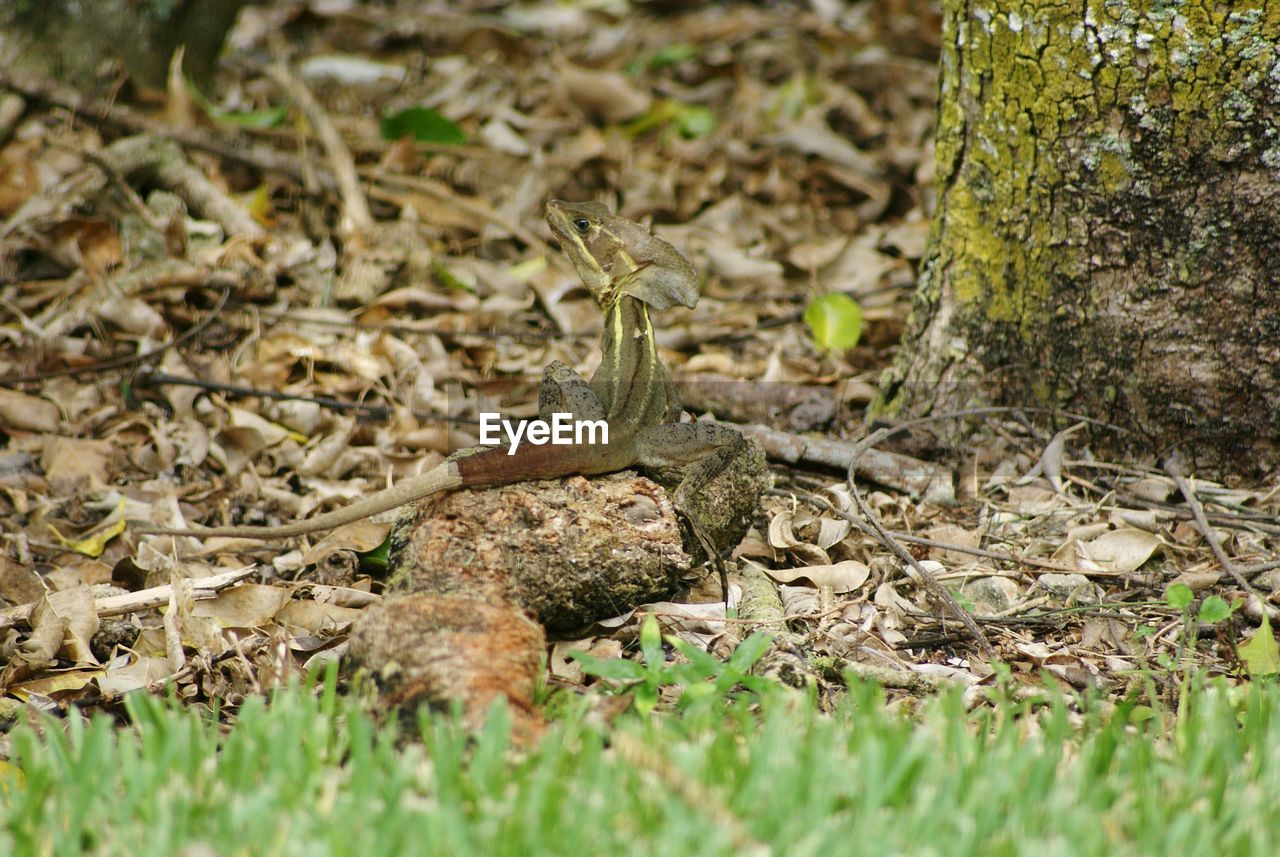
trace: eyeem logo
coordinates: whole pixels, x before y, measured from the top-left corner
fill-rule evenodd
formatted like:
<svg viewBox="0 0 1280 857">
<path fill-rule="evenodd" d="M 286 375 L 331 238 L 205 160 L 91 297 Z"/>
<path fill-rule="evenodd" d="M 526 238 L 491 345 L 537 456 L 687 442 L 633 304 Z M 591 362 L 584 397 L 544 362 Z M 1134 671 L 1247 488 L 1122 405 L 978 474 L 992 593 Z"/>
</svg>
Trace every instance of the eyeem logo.
<svg viewBox="0 0 1280 857">
<path fill-rule="evenodd" d="M 575 420 L 573 413 L 553 413 L 551 422 L 540 420 L 529 420 L 515 423 L 502 419 L 499 413 L 480 413 L 480 440 L 482 444 L 496 445 L 502 442 L 501 433 L 505 433 L 510 443 L 507 454 L 513 455 L 523 439 L 534 445 L 550 443 L 555 445 L 608 444 L 608 423 L 604 420 Z"/>
</svg>

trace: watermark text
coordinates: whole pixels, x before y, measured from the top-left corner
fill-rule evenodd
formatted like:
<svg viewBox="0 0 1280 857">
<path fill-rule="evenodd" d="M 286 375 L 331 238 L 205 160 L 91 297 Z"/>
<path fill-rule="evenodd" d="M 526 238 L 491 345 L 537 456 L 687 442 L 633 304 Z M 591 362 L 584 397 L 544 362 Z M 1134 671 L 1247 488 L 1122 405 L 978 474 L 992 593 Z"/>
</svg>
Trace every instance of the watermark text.
<svg viewBox="0 0 1280 857">
<path fill-rule="evenodd" d="M 480 413 L 480 440 L 482 444 L 495 445 L 502 443 L 504 433 L 509 443 L 507 453 L 512 456 L 523 440 L 536 446 L 550 443 L 554 445 L 608 444 L 608 423 L 604 420 L 576 420 L 572 413 L 558 412 L 553 414 L 550 421 L 537 419 L 514 422 L 502 419 L 499 413 Z"/>
</svg>

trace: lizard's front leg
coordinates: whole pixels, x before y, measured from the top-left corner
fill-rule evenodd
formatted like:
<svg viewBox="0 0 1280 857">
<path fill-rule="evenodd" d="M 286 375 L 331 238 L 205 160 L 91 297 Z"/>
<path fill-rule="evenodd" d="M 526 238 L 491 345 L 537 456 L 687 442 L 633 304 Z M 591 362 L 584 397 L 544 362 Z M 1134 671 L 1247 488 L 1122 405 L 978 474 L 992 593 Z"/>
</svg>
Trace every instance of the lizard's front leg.
<svg viewBox="0 0 1280 857">
<path fill-rule="evenodd" d="M 545 367 L 539 390 L 539 418 L 549 422 L 555 413 L 571 413 L 575 420 L 604 420 L 606 411 L 599 397 L 591 388 L 587 381 L 567 365 L 558 360 L 552 362 Z"/>
</svg>

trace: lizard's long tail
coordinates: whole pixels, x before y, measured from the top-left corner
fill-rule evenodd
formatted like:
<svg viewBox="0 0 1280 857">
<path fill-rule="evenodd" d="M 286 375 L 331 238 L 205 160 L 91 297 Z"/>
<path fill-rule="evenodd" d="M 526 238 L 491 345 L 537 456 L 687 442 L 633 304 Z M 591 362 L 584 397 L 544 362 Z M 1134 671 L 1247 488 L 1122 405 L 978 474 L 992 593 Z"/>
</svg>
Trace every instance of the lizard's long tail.
<svg viewBox="0 0 1280 857">
<path fill-rule="evenodd" d="M 277 526 L 237 526 L 185 529 L 161 528 L 147 525 L 133 528 L 134 532 L 145 534 L 187 536 L 202 538 L 213 537 L 243 538 L 269 540 L 283 539 L 336 527 L 393 509 L 435 493 L 459 487 L 463 481 L 454 462 L 445 462 L 418 476 L 404 480 L 376 494 L 315 517 Z"/>
</svg>

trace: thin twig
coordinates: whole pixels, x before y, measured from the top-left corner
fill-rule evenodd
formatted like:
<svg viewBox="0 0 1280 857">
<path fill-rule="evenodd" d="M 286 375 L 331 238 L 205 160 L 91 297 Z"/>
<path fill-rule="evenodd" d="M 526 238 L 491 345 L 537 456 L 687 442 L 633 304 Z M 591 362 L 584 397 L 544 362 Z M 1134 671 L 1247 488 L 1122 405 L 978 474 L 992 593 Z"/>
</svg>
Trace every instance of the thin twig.
<svg viewBox="0 0 1280 857">
<path fill-rule="evenodd" d="M 892 552 L 901 561 L 913 568 L 924 583 L 927 590 L 944 604 L 960 621 L 973 637 L 984 655 L 991 661 L 996 660 L 996 654 L 985 634 L 967 611 L 963 609 L 947 589 L 884 528 L 876 514 L 867 506 L 855 481 L 854 462 L 850 462 L 848 479 L 851 493 L 859 511 L 870 525 L 878 541 Z"/>
<path fill-rule="evenodd" d="M 1230 559 L 1222 548 L 1216 533 L 1207 521 L 1203 508 L 1192 487 L 1181 471 L 1180 455 L 1175 452 L 1163 461 L 1163 468 L 1175 482 L 1186 500 L 1194 517 L 1198 529 L 1223 568 L 1241 588 L 1245 593 L 1258 597 L 1254 589 L 1241 572 Z"/>
<path fill-rule="evenodd" d="M 807 501 L 843 518 L 862 532 L 874 538 L 915 570 L 931 594 L 938 598 L 957 618 L 989 659 L 996 660 L 995 653 L 985 635 L 971 617 L 929 571 L 921 566 L 881 524 L 861 500 L 860 493 L 854 485 L 852 492 L 860 511 L 867 520 L 862 520 L 837 508 L 826 499 L 805 491 L 796 492 Z"/>
<path fill-rule="evenodd" d="M 222 281 L 223 289 L 214 307 L 198 322 L 170 341 L 143 353 L 119 356 L 80 366 L 45 371 L 34 375 L 0 379 L 0 387 L 11 387 L 19 385 L 44 382 L 52 378 L 68 376 L 73 377 L 118 369 L 146 362 L 198 336 L 220 313 L 228 299 L 235 277 L 227 272 L 214 272 L 209 275 L 210 285 L 216 280 Z"/>
<path fill-rule="evenodd" d="M 360 174 L 383 185 L 395 185 L 430 197 L 460 211 L 476 220 L 492 223 L 524 242 L 529 248 L 545 256 L 552 257 L 548 244 L 524 227 L 489 207 L 487 203 L 461 196 L 446 185 L 428 178 L 392 173 L 380 168 L 360 168 Z"/>
<path fill-rule="evenodd" d="M 331 167 L 336 177 L 342 203 L 341 234 L 345 240 L 364 241 L 375 226 L 364 191 L 357 176 L 354 158 L 331 119 L 307 86 L 282 63 L 274 63 L 267 68 L 267 73 L 289 96 L 311 124 L 325 149 Z"/>
</svg>

